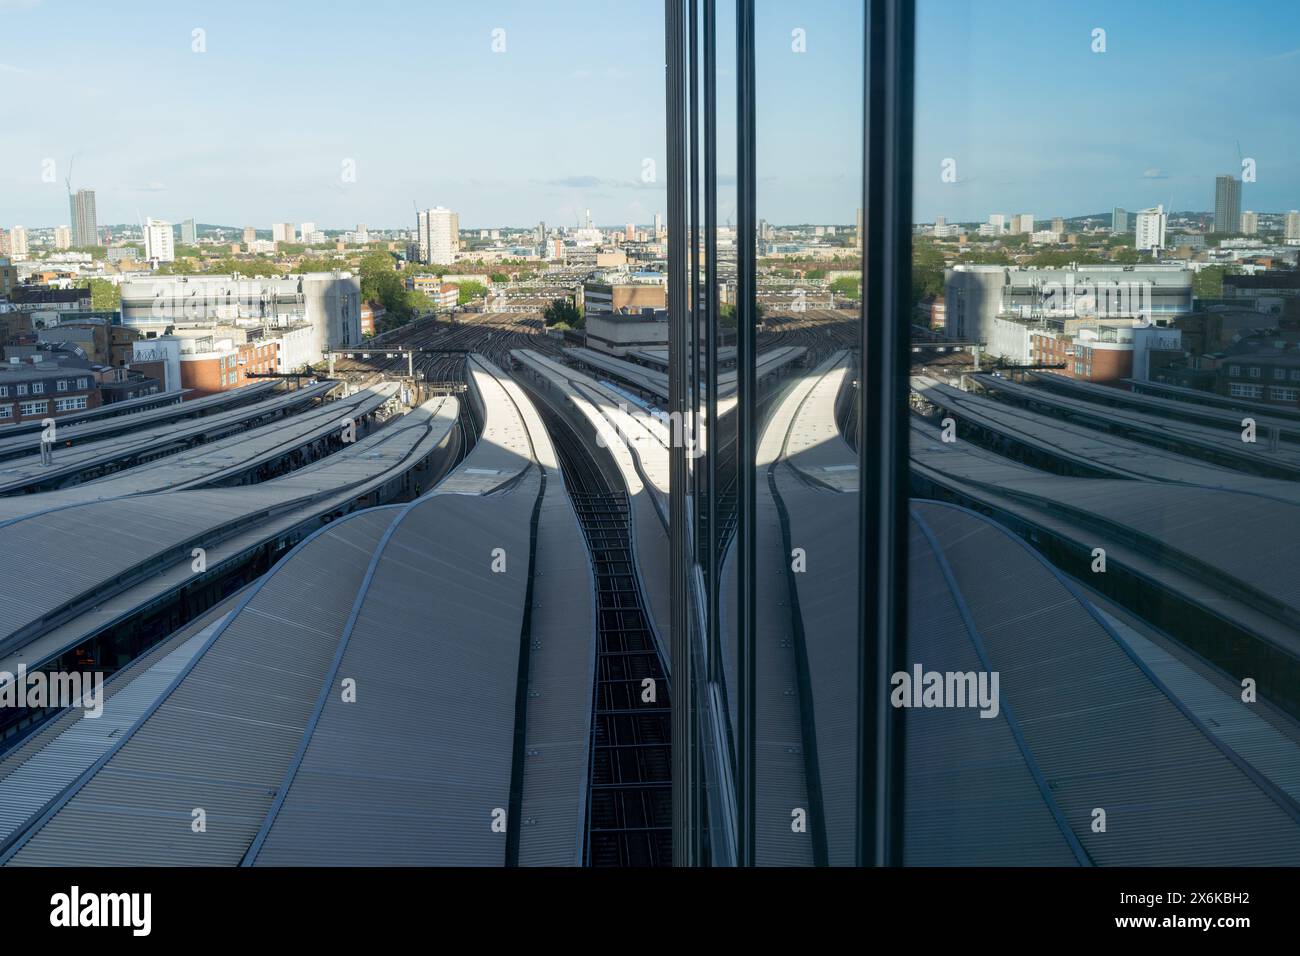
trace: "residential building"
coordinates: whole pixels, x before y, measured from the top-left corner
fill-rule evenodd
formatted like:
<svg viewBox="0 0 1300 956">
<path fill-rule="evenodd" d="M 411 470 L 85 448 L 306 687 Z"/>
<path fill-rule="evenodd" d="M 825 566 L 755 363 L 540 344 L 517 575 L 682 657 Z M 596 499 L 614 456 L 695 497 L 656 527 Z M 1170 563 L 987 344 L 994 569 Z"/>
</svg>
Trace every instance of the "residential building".
<svg viewBox="0 0 1300 956">
<path fill-rule="evenodd" d="M 1231 175 L 1224 175 L 1216 177 L 1213 231 L 1217 233 L 1234 233 L 1240 228 L 1240 214 L 1241 182 Z"/>
<path fill-rule="evenodd" d="M 1162 205 L 1138 211 L 1136 218 L 1135 247 L 1140 251 L 1164 249 L 1167 217 Z"/>
<path fill-rule="evenodd" d="M 195 221 L 192 219 L 185 219 L 181 225 L 181 240 L 182 244 L 193 246 L 197 243 L 197 235 Z"/>
<path fill-rule="evenodd" d="M 20 261 L 28 257 L 29 249 L 27 230 L 22 225 L 16 225 L 9 230 L 9 249 L 10 255 L 14 261 Z"/>
<path fill-rule="evenodd" d="M 1121 235 L 1126 233 L 1128 229 L 1128 212 L 1122 207 L 1114 207 L 1112 211 L 1111 224 L 1110 231 L 1112 235 Z"/>
<path fill-rule="evenodd" d="M 72 245 L 79 248 L 100 245 L 98 232 L 95 195 L 94 191 L 89 189 L 80 189 L 69 195 Z"/>
<path fill-rule="evenodd" d="M 274 223 L 272 226 L 272 241 L 292 243 L 296 238 L 296 231 L 294 223 Z"/>
<path fill-rule="evenodd" d="M 1244 235 L 1257 235 L 1259 227 L 1258 213 L 1250 210 L 1245 210 L 1241 215 L 1240 232 Z"/>
<path fill-rule="evenodd" d="M 174 236 L 172 224 L 168 222 L 147 217 L 143 227 L 145 258 L 156 263 L 174 262 L 175 258 L 174 247 Z"/>
<path fill-rule="evenodd" d="M 79 366 L 55 360 L 46 360 L 53 353 L 39 350 L 26 357 L 7 356 L 7 361 L 0 369 L 0 426 L 49 417 L 57 418 L 65 414 L 97 407 L 101 404 L 99 384 L 87 362 Z"/>
<path fill-rule="evenodd" d="M 9 258 L 0 258 L 0 299 L 8 299 L 11 294 L 18 286 L 18 278 L 17 269 Z"/>
<path fill-rule="evenodd" d="M 70 227 L 66 225 L 55 226 L 54 233 L 54 245 L 57 250 L 65 250 L 70 248 L 72 244 L 71 231 Z"/>
<path fill-rule="evenodd" d="M 417 212 L 417 227 L 419 256 L 422 263 L 451 264 L 459 250 L 459 223 L 458 214 L 444 207 L 439 206 Z"/>
</svg>

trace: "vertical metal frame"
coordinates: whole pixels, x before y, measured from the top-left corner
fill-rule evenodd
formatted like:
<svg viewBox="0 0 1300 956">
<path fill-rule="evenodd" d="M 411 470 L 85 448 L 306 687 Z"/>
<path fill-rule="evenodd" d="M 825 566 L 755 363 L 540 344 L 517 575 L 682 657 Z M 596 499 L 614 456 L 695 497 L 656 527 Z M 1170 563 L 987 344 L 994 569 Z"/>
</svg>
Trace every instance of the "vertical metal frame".
<svg viewBox="0 0 1300 956">
<path fill-rule="evenodd" d="M 704 0 L 703 23 L 703 106 L 704 116 L 703 147 L 705 262 L 705 328 L 706 448 L 707 494 L 706 505 L 708 534 L 707 543 L 708 601 L 708 679 L 717 681 L 721 672 L 720 647 L 719 558 L 715 544 L 718 519 L 717 498 L 720 435 L 718 423 L 718 356 L 717 347 L 719 302 L 718 289 L 717 224 L 717 123 L 716 0 Z"/>
<path fill-rule="evenodd" d="M 756 584 L 756 447 L 756 235 L 756 81 L 754 28 L 754 0 L 737 0 L 737 284 L 737 529 L 736 534 L 737 600 L 737 731 L 736 736 L 738 839 L 738 864 L 744 867 L 754 865 L 756 772 L 755 649 Z"/>
<path fill-rule="evenodd" d="M 888 676 L 905 666 L 907 646 L 907 574 L 908 432 L 906 391 L 910 354 L 911 221 L 915 14 L 914 0 L 865 0 L 863 167 L 863 279 L 858 441 L 861 488 L 859 631 L 858 803 L 860 815 L 856 855 L 859 865 L 902 865 L 903 855 L 904 737 L 902 711 L 889 706 Z"/>
<path fill-rule="evenodd" d="M 671 657 L 673 865 L 690 866 L 695 782 L 692 777 L 695 741 L 691 739 L 693 681 L 688 624 L 690 530 L 687 526 L 687 480 L 685 443 L 677 440 L 670 443 L 670 536 Z M 687 203 L 686 123 L 687 69 L 685 44 L 684 0 L 665 0 L 668 285 L 667 298 L 669 317 L 669 413 L 683 423 L 689 391 L 686 341 L 689 323 L 685 246 L 688 214 Z"/>
</svg>

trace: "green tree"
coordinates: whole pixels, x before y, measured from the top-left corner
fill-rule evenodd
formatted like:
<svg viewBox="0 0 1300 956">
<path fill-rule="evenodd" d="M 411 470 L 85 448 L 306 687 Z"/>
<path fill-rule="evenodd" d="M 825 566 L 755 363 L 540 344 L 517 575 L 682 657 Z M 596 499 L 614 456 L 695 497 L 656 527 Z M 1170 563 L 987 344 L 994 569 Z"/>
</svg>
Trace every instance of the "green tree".
<svg viewBox="0 0 1300 956">
<path fill-rule="evenodd" d="M 942 295 L 944 287 L 945 261 L 942 253 L 932 242 L 918 242 L 913 249 L 912 284 L 912 297 L 914 305 L 929 296 Z"/>
<path fill-rule="evenodd" d="M 120 288 L 109 280 L 97 278 L 91 278 L 86 280 L 80 280 L 77 285 L 78 288 L 89 288 L 91 292 L 91 309 L 98 311 L 117 311 L 120 307 Z"/>
<path fill-rule="evenodd" d="M 860 276 L 843 276 L 832 281 L 829 286 L 831 293 L 853 299 L 860 298 L 861 282 Z"/>
<path fill-rule="evenodd" d="M 551 301 L 543 311 L 544 324 L 548 327 L 561 327 L 578 329 L 584 327 L 584 317 L 576 305 L 567 299 L 558 298 Z"/>
<path fill-rule="evenodd" d="M 172 262 L 160 264 L 157 270 L 158 274 L 185 275 L 192 275 L 198 273 L 200 268 L 196 260 L 191 258 L 179 258 Z"/>
<path fill-rule="evenodd" d="M 394 258 L 387 252 L 377 251 L 362 255 L 359 265 L 362 298 L 379 302 L 392 317 L 400 322 L 409 321 L 413 311 L 412 304 L 402 279 L 397 273 Z"/>
<path fill-rule="evenodd" d="M 1213 265 L 1200 270 L 1193 275 L 1193 293 L 1196 298 L 1216 298 L 1223 295 L 1223 276 L 1229 274 L 1236 272 L 1230 267 L 1222 265 Z"/>
<path fill-rule="evenodd" d="M 458 304 L 464 305 L 478 298 L 485 297 L 487 289 L 482 283 L 471 281 L 466 281 L 459 284 Z"/>
</svg>

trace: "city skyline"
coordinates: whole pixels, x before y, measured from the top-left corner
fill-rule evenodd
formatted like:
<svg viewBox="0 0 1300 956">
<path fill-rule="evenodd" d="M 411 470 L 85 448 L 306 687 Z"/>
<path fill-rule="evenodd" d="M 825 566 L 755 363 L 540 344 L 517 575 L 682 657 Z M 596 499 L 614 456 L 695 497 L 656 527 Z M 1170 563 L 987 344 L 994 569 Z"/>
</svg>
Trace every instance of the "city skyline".
<svg viewBox="0 0 1300 956">
<path fill-rule="evenodd" d="M 381 228 L 415 228 L 414 206 L 458 209 L 466 228 L 576 222 L 588 207 L 598 223 L 648 222 L 664 205 L 662 42 L 656 31 L 628 42 L 629 24 L 655 21 L 658 3 L 636 0 L 619 19 L 586 0 L 564 21 L 585 23 L 576 33 L 524 4 L 499 3 L 475 11 L 412 9 L 381 1 L 363 17 L 326 10 L 305 23 L 293 12 L 258 8 L 259 30 L 248 31 L 245 2 L 214 11 L 183 4 L 145 14 L 48 0 L 0 9 L 0 66 L 11 92 L 0 111 L 18 147 L 0 158 L 5 220 L 38 228 L 65 224 L 67 165 L 73 156 L 72 187 L 96 190 L 101 223 L 138 223 L 149 217 L 239 225 L 308 220 L 333 230 L 366 220 Z M 1300 52 L 1286 47 L 1286 24 L 1300 25 L 1300 12 L 1277 3 L 1274 16 L 1231 19 L 1214 39 L 1113 2 L 1086 11 L 1034 8 L 1036 43 L 1013 50 L 1007 42 L 1030 8 L 1020 1 L 991 7 L 934 0 L 919 7 L 914 220 L 982 221 L 993 210 L 1040 209 L 1069 218 L 1111 208 L 1211 209 L 1214 176 L 1241 173 L 1236 152 L 1258 161 L 1258 179 L 1243 189 L 1242 208 L 1285 211 L 1300 205 L 1300 138 L 1285 118 L 1284 79 Z M 759 10 L 759 203 L 769 222 L 852 223 L 861 185 L 842 172 L 859 161 L 859 113 L 850 109 L 861 74 L 861 51 L 848 40 L 860 28 L 860 9 L 821 2 L 796 10 Z M 733 23 L 719 17 L 719 128 L 734 118 Z M 125 101 L 109 81 L 136 82 L 120 65 L 148 57 L 169 81 L 149 86 L 149 108 Z M 72 99 L 86 107 L 58 126 L 17 104 L 41 95 Z M 734 211 L 733 142 L 720 136 L 719 222 Z M 356 62 L 354 74 L 317 70 L 281 55 L 287 37 L 325 64 Z M 437 58 L 410 61 L 410 36 L 440 37 Z M 1107 31 L 1105 53 L 1090 50 L 1097 23 Z M 1075 96 L 1081 72 L 1096 91 L 1088 101 Z M 947 159 L 955 160 L 954 182 L 940 178 Z M 802 30 L 805 53 L 794 53 L 793 30 Z M 283 105 L 249 107 L 283 92 Z M 368 60 L 365 50 L 390 51 L 389 60 Z M 1006 115 L 1032 115 L 1036 122 L 1007 123 Z M 1063 145 L 1049 157 L 1040 146 L 1055 139 Z M 1170 88 L 1143 88 L 1153 74 Z M 1250 98 L 1240 97 L 1242 79 L 1253 81 Z"/>
</svg>

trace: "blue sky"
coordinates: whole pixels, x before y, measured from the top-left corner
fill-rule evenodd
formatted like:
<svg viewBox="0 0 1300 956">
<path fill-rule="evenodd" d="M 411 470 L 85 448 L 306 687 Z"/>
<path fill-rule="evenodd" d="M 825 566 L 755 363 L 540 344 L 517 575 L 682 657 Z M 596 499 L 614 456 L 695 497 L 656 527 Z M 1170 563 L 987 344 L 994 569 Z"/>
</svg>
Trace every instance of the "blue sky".
<svg viewBox="0 0 1300 956">
<path fill-rule="evenodd" d="M 63 180 L 74 152 L 73 182 L 96 189 L 101 223 L 151 216 L 242 225 L 311 220 L 328 227 L 411 225 L 413 203 L 452 206 L 466 227 L 574 222 L 589 207 L 598 223 L 647 222 L 664 207 L 662 1 L 658 0 L 409 0 L 251 2 L 0 0 L 0 219 L 0 224 L 51 225 L 68 221 Z M 1209 208 L 1215 174 L 1237 169 L 1237 142 L 1258 164 L 1258 183 L 1247 185 L 1242 207 L 1273 211 L 1300 206 L 1300 132 L 1293 95 L 1300 72 L 1300 3 L 1023 3 L 1018 0 L 921 0 L 919 13 L 916 218 L 982 219 L 991 212 L 1071 215 L 1171 201 L 1179 208 Z M 859 201 L 861 4 L 855 0 L 758 0 L 759 214 L 774 222 L 852 222 Z M 734 217 L 732 15 L 720 5 L 720 219 Z M 1107 29 L 1107 53 L 1089 51 L 1094 26 Z M 958 183 L 940 182 L 940 162 L 956 159 Z M 205 30 L 206 53 L 192 52 L 194 29 Z M 53 159 L 57 181 L 42 182 L 42 162 Z M 794 29 L 804 30 L 806 53 L 792 51 Z M 343 161 L 355 161 L 355 182 L 342 182 Z M 492 52 L 495 29 L 504 29 L 505 52 Z M 643 181 L 646 159 L 655 162 L 655 182 Z"/>
<path fill-rule="evenodd" d="M 1237 153 L 1256 160 L 1257 182 L 1243 184 L 1242 209 L 1277 211 L 1300 207 L 1300 108 L 1295 97 L 1300 78 L 1300 4 L 1290 0 L 1143 0 L 1030 3 L 1006 0 L 921 0 L 918 8 L 915 218 L 924 222 L 943 214 L 951 221 L 985 219 L 989 213 L 1033 212 L 1039 218 L 1107 211 L 1116 204 L 1132 210 L 1161 203 L 1179 209 L 1212 210 L 1215 175 L 1242 172 Z M 956 159 L 957 183 L 942 183 L 939 172 L 944 158 Z M 1106 53 L 1091 52 L 1093 29 L 1105 29 Z"/>
</svg>

